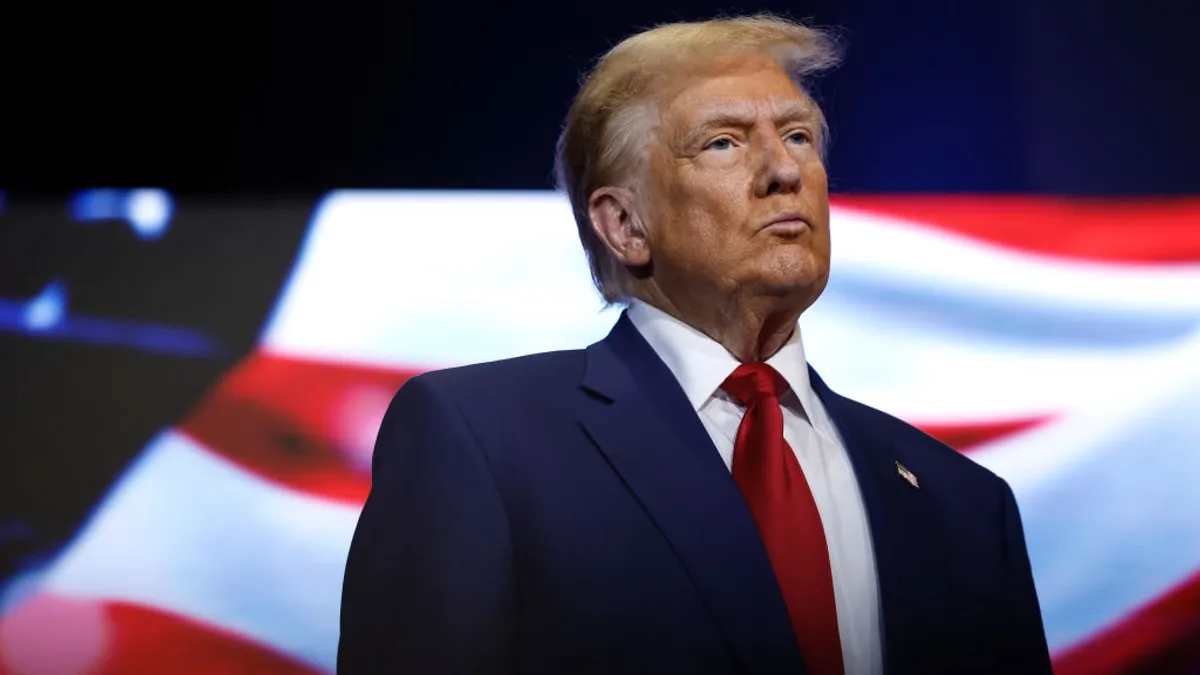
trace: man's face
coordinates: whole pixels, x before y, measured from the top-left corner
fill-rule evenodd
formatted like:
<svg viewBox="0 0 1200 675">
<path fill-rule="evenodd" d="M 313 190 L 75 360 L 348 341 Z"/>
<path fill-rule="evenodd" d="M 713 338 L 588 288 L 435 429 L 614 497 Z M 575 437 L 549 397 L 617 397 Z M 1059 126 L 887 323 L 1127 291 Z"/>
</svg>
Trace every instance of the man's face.
<svg viewBox="0 0 1200 675">
<path fill-rule="evenodd" d="M 830 250 L 827 178 L 816 144 L 819 119 L 814 105 L 772 60 L 754 57 L 683 82 L 660 104 L 661 123 L 651 143 L 646 220 L 654 280 L 668 296 L 694 292 L 775 297 L 790 306 L 808 307 L 823 290 L 828 276 Z"/>
</svg>

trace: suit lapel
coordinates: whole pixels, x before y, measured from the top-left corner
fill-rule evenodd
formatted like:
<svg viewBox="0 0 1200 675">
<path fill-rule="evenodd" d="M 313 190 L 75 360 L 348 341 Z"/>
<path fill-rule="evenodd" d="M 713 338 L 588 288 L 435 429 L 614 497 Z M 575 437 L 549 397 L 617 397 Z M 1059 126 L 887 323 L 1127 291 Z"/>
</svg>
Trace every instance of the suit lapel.
<svg viewBox="0 0 1200 675">
<path fill-rule="evenodd" d="M 921 458 L 910 456 L 908 449 L 894 442 L 886 430 L 879 429 L 877 421 L 865 418 L 863 407 L 832 392 L 810 367 L 810 380 L 842 436 L 859 484 L 867 513 L 876 562 L 882 618 L 885 673 L 909 672 L 924 657 L 915 651 L 927 640 L 922 633 L 930 628 L 929 616 L 948 602 L 944 585 L 935 582 L 944 576 L 944 553 L 935 532 L 936 512 L 928 491 L 915 488 L 900 475 L 897 462 L 921 476 Z"/>
<path fill-rule="evenodd" d="M 749 673 L 804 672 L 788 614 L 754 522 L 730 474 L 674 376 L 624 314 L 606 339 L 588 348 L 584 388 L 593 395 L 581 412 L 581 423 L 672 546 L 734 654 Z"/>
</svg>

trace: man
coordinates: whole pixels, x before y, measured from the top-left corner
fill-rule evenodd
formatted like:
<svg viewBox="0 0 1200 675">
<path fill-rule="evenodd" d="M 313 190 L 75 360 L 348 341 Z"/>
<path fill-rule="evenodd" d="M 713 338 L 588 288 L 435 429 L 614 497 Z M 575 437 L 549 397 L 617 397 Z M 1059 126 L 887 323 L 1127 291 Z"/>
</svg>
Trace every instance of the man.
<svg viewBox="0 0 1200 675">
<path fill-rule="evenodd" d="M 836 61 L 831 40 L 818 31 L 770 16 L 663 26 L 626 39 L 601 60 L 576 97 L 560 142 L 558 165 L 598 287 L 607 300 L 630 305 L 608 337 L 584 350 L 544 354 L 426 374 L 401 387 L 382 423 L 374 455 L 373 484 L 351 547 L 344 588 L 339 671 L 417 673 L 1050 673 L 1050 665 L 1017 507 L 1005 482 L 905 423 L 834 394 L 807 365 L 797 320 L 827 284 L 830 250 L 823 114 L 801 85 L 806 77 Z"/>
</svg>

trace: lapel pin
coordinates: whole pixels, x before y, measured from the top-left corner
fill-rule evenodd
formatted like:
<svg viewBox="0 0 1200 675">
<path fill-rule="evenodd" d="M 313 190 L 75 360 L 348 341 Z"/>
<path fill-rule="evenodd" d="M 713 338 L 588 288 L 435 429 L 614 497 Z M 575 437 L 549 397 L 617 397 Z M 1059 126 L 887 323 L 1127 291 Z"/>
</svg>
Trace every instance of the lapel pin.
<svg viewBox="0 0 1200 675">
<path fill-rule="evenodd" d="M 913 473 L 897 460 L 895 463 L 899 475 L 911 485 L 915 489 L 919 489 L 919 483 L 915 474 Z"/>
</svg>

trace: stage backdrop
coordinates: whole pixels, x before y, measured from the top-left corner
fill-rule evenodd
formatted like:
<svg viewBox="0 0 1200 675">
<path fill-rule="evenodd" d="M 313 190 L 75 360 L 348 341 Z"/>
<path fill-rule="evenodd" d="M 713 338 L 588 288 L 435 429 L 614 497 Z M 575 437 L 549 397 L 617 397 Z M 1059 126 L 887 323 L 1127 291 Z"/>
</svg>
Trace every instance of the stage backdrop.
<svg viewBox="0 0 1200 675">
<path fill-rule="evenodd" d="M 0 479 L 0 673 L 15 675 L 149 673 L 329 673 L 334 669 L 342 570 L 357 514 L 368 490 L 371 445 L 386 404 L 406 378 L 429 369 L 585 345 L 603 336 L 618 316 L 593 291 L 568 206 L 552 192 L 335 192 L 314 200 L 182 200 L 157 190 L 83 192 L 61 201 L 0 199 L 0 335 L 4 428 Z M 826 293 L 801 320 L 810 361 L 835 390 L 910 421 L 1008 479 L 1019 501 L 1048 635 L 1058 673 L 1185 673 L 1200 665 L 1200 199 L 1086 200 L 1010 197 L 858 196 L 833 199 L 833 273 Z"/>
</svg>

